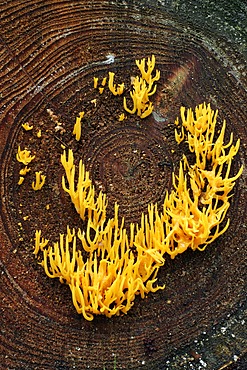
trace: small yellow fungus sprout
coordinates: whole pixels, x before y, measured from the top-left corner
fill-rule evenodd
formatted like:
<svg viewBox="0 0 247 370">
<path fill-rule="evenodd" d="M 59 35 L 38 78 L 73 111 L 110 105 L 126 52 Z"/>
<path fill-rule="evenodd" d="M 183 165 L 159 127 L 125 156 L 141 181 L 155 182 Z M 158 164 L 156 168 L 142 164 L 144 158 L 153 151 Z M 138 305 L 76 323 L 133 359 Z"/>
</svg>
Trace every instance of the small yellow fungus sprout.
<svg viewBox="0 0 247 370">
<path fill-rule="evenodd" d="M 74 135 L 76 136 L 76 140 L 79 141 L 81 137 L 81 121 L 84 116 L 84 111 L 79 113 L 79 117 L 76 117 L 76 122 L 74 126 L 73 132 L 73 136 Z"/>
<path fill-rule="evenodd" d="M 36 190 L 41 190 L 41 189 L 43 186 L 45 182 L 46 176 L 41 174 L 41 171 L 36 171 L 35 174 L 36 178 L 35 182 L 32 182 L 32 186 L 33 190 L 38 191 Z"/>
<path fill-rule="evenodd" d="M 120 83 L 122 84 L 118 84 L 117 90 L 117 94 L 120 95 L 123 93 L 124 89 L 124 83 Z"/>
<path fill-rule="evenodd" d="M 181 131 L 179 134 L 176 128 L 175 129 L 175 139 L 178 144 L 179 144 L 184 140 L 185 136 L 184 128 L 182 125 Z M 175 123 L 178 127 L 179 122 L 178 117 L 175 122 Z"/>
<path fill-rule="evenodd" d="M 152 72 L 154 68 L 155 62 L 155 58 L 153 55 L 151 61 L 148 57 L 147 66 L 147 71 L 145 71 L 145 58 L 140 61 L 136 60 L 136 63 L 142 74 L 142 78 L 137 76 L 133 79 L 133 89 L 130 93 L 133 103 L 133 109 L 128 109 L 126 99 L 124 96 L 123 105 L 125 110 L 131 114 L 137 113 L 140 118 L 144 118 L 151 114 L 153 110 L 153 104 L 149 100 L 149 96 L 152 96 L 156 91 L 156 85 L 152 86 L 154 82 L 159 80 L 160 76 L 160 71 L 156 70 L 156 75 L 152 78 Z"/>
<path fill-rule="evenodd" d="M 31 169 L 26 166 L 20 170 L 19 173 L 21 175 L 18 182 L 18 185 L 21 185 L 24 181 L 24 177 L 30 170 Z"/>
<path fill-rule="evenodd" d="M 126 117 L 124 113 L 121 113 L 119 116 L 119 121 L 123 121 Z"/>
<path fill-rule="evenodd" d="M 39 130 L 36 135 L 37 135 L 38 138 L 41 138 L 41 133 L 42 135 L 41 130 L 40 128 Z"/>
<path fill-rule="evenodd" d="M 101 85 L 104 86 L 106 85 L 107 77 L 104 77 L 102 81 Z"/>
<path fill-rule="evenodd" d="M 79 167 L 79 171 L 77 183 L 77 187 L 75 184 L 75 170 L 74 159 L 72 150 L 69 150 L 68 155 L 68 159 L 66 159 L 66 151 L 61 156 L 61 162 L 65 170 L 68 184 L 68 188 L 66 185 L 64 175 L 62 181 L 62 185 L 64 190 L 69 194 L 74 205 L 77 211 L 80 215 L 84 221 L 86 214 L 91 221 L 95 225 L 100 224 L 105 221 L 106 215 L 106 206 L 107 208 L 106 196 L 100 191 L 99 195 L 95 201 L 95 190 L 89 177 L 89 172 L 85 170 L 84 164 L 80 160 Z"/>
<path fill-rule="evenodd" d="M 96 89 L 98 85 L 98 77 L 95 77 L 93 78 L 94 82 L 94 88 Z"/>
<path fill-rule="evenodd" d="M 22 151 L 19 145 L 18 147 L 18 151 L 16 155 L 17 160 L 25 165 L 27 165 L 35 158 L 35 154 L 34 156 L 29 155 L 32 153 L 30 151 L 25 149 L 23 150 Z"/>
<path fill-rule="evenodd" d="M 123 93 L 124 89 L 124 83 L 120 84 L 118 84 L 117 88 L 115 83 L 114 85 L 114 77 L 115 73 L 111 72 L 109 72 L 109 78 L 108 85 L 109 89 L 113 94 L 113 95 L 117 96 L 115 95 L 121 95 Z"/>
<path fill-rule="evenodd" d="M 41 230 L 36 230 L 35 235 L 35 248 L 33 253 L 37 256 L 37 255 L 39 251 L 43 251 L 47 244 L 48 244 L 49 240 L 42 238 L 41 237 Z"/>
<path fill-rule="evenodd" d="M 104 91 L 104 87 L 99 87 L 99 92 L 101 95 Z"/>
<path fill-rule="evenodd" d="M 18 185 L 21 185 L 24 181 L 24 177 L 22 176 L 20 176 L 18 183 Z"/>
<path fill-rule="evenodd" d="M 31 169 L 26 166 L 24 167 L 26 168 L 22 168 L 19 172 L 20 175 L 25 176 Z"/>
<path fill-rule="evenodd" d="M 23 126 L 24 130 L 28 131 L 33 129 L 33 126 L 29 126 L 31 125 L 27 122 L 23 124 L 22 123 L 22 128 Z"/>
</svg>

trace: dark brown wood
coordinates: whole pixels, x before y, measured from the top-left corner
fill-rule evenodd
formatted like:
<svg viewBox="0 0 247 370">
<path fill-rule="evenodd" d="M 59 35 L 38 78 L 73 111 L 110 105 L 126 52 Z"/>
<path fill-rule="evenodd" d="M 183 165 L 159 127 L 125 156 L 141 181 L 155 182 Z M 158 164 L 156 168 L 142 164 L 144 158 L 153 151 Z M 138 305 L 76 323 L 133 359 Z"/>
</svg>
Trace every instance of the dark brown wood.
<svg viewBox="0 0 247 370">
<path fill-rule="evenodd" d="M 157 202 L 161 206 L 166 191 L 171 185 L 171 175 L 182 155 L 182 149 L 177 147 L 174 139 L 173 122 L 178 115 L 180 106 L 194 107 L 205 100 L 219 110 L 219 121 L 227 120 L 227 136 L 233 131 L 235 139 L 241 138 L 241 147 L 231 170 L 234 174 L 246 160 L 246 140 L 247 102 L 245 61 L 241 47 L 220 36 L 220 28 L 214 32 L 198 15 L 198 22 L 190 15 L 186 21 L 182 7 L 153 2 L 149 7 L 145 1 L 23 1 L 13 0 L 0 3 L 0 131 L 1 179 L 0 259 L 1 269 L 0 292 L 1 312 L 0 363 L 3 369 L 78 369 L 111 370 L 116 356 L 117 369 L 196 369 L 207 365 L 207 369 L 218 369 L 228 363 L 230 370 L 235 363 L 244 364 L 246 341 L 244 337 L 246 314 L 246 256 L 247 230 L 246 218 L 247 192 L 246 169 L 236 185 L 228 216 L 231 220 L 229 230 L 203 252 L 187 252 L 171 261 L 168 257 L 166 263 L 159 273 L 159 284 L 166 284 L 166 290 L 149 295 L 143 300 L 138 297 L 127 315 L 113 318 L 97 317 L 90 323 L 75 313 L 68 287 L 48 278 L 34 256 L 32 247 L 35 228 L 42 228 L 45 237 L 55 240 L 60 232 L 64 232 L 67 224 L 74 226 L 80 225 L 81 221 L 61 188 L 62 169 L 59 163 L 61 142 L 75 150 L 78 159 L 83 158 L 94 179 L 97 191 L 102 188 L 109 198 L 109 209 L 112 213 L 115 200 L 120 204 L 120 214 L 126 217 L 126 223 L 137 222 L 149 202 Z M 116 119 L 122 111 L 121 100 L 106 93 L 101 96 L 93 89 L 93 76 L 103 77 L 113 70 L 119 82 L 128 81 L 136 72 L 135 59 L 151 56 L 156 55 L 156 63 L 162 74 L 155 100 L 155 113 L 143 122 L 132 116 L 122 124 Z M 47 174 L 47 186 L 36 194 L 27 187 L 17 187 L 20 166 L 14 158 L 18 145 L 26 146 L 37 155 L 31 171 L 40 170 Z M 86 114 L 82 141 L 77 144 L 70 134 L 77 114 L 85 108 Z M 47 109 L 52 109 L 66 130 L 63 135 L 56 131 Z M 20 125 L 26 122 L 34 125 L 33 132 L 24 132 Z M 35 133 L 42 129 L 42 140 L 38 140 Z M 27 186 L 32 184 L 32 175 L 26 177 Z M 90 101 L 97 97 L 96 109 Z M 219 6 L 217 14 L 225 14 Z M 49 212 L 44 207 L 51 204 Z"/>
</svg>

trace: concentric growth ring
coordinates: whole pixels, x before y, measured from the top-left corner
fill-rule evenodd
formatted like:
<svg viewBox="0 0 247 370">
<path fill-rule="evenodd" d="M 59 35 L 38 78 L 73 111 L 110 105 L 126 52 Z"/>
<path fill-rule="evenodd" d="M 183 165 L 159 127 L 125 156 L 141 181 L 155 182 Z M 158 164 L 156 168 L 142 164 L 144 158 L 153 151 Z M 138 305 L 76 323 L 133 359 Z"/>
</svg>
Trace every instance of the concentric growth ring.
<svg viewBox="0 0 247 370">
<path fill-rule="evenodd" d="M 141 213 L 147 210 L 148 204 L 164 201 L 165 192 L 171 185 L 172 164 L 169 157 L 170 156 L 165 147 L 163 138 L 147 135 L 146 130 L 131 126 L 126 125 L 125 127 L 105 132 L 103 136 L 96 135 L 90 142 L 86 153 L 84 159 L 88 165 L 91 175 L 98 188 L 107 193 L 108 200 L 111 204 L 111 209 L 116 200 L 120 206 L 120 215 L 124 216 L 127 223 L 132 222 L 140 217 Z"/>
</svg>

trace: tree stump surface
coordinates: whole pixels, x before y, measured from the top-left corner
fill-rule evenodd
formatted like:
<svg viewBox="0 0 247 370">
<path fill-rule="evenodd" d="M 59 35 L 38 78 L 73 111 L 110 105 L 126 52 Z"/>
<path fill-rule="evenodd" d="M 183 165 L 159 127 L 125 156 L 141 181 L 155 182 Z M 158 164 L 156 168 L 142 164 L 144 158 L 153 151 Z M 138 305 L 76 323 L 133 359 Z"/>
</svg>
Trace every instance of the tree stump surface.
<svg viewBox="0 0 247 370">
<path fill-rule="evenodd" d="M 76 369 L 109 370 L 114 368 L 131 370 L 196 369 L 246 369 L 246 327 L 247 183 L 246 178 L 247 122 L 246 31 L 246 8 L 241 1 L 230 2 L 176 1 L 69 1 L 61 0 L 29 1 L 13 0 L 0 3 L 0 165 L 1 175 L 0 262 L 1 266 L 0 303 L 1 310 L 0 369 Z M 126 223 L 137 222 L 149 203 L 157 203 L 161 206 L 166 190 L 171 189 L 171 175 L 183 153 L 174 140 L 174 122 L 179 113 L 180 106 L 193 107 L 205 101 L 219 110 L 219 122 L 227 121 L 227 137 L 233 132 L 235 141 L 240 138 L 240 150 L 234 161 L 232 170 L 233 174 L 244 164 L 244 174 L 237 180 L 227 217 L 231 220 L 229 229 L 202 253 L 189 251 L 172 260 L 168 257 L 158 276 L 159 285 L 166 284 L 165 290 L 150 294 L 144 299 L 138 297 L 128 314 L 109 319 L 99 315 L 90 323 L 78 314 L 72 304 L 69 288 L 47 277 L 33 255 L 33 239 L 36 228 L 42 229 L 43 236 L 55 242 L 68 223 L 74 227 L 82 222 L 61 187 L 62 168 L 60 164 L 61 144 L 73 148 L 77 157 L 86 163 L 97 189 L 101 189 L 108 195 L 110 213 L 116 200 L 120 206 L 120 215 L 125 217 Z M 101 96 L 93 87 L 93 77 L 98 76 L 100 81 L 111 71 L 115 72 L 117 84 L 131 79 L 137 72 L 134 60 L 152 56 L 156 55 L 156 67 L 162 72 L 154 100 L 154 113 L 144 121 L 130 115 L 122 124 L 117 118 L 123 111 L 120 97 L 112 98 L 106 90 Z M 15 158 L 18 146 L 29 148 L 36 155 L 31 171 L 22 187 L 17 185 L 20 167 Z M 80 144 L 75 141 L 71 134 L 76 117 L 84 108 L 87 115 Z M 39 193 L 30 190 L 34 172 L 39 170 L 47 175 L 47 183 Z M 46 109 L 53 110 L 65 132 L 57 130 Z M 26 122 L 34 126 L 32 131 L 25 133 L 21 125 Z M 41 138 L 36 138 L 39 128 L 42 134 Z"/>
</svg>

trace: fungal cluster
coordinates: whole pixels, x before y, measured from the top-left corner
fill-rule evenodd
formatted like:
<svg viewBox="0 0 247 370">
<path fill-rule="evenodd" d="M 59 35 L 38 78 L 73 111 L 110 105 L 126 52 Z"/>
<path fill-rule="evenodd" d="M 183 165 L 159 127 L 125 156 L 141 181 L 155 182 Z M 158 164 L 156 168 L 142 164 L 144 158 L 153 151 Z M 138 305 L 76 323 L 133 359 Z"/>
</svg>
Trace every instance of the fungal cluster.
<svg viewBox="0 0 247 370">
<path fill-rule="evenodd" d="M 94 315 L 104 315 L 108 317 L 128 312 L 133 305 L 136 294 L 144 298 L 146 294 L 166 287 L 157 284 L 157 273 L 164 264 L 167 254 L 172 258 L 188 249 L 202 251 L 220 235 L 226 231 L 229 225 L 229 219 L 221 226 L 230 205 L 229 201 L 235 182 L 244 170 L 242 166 L 234 177 L 230 175 L 232 162 L 239 149 L 240 140 L 233 144 L 233 134 L 225 144 L 226 121 L 221 127 L 217 125 L 218 111 L 212 111 L 210 104 L 204 103 L 195 108 L 195 112 L 182 106 L 180 116 L 175 122 L 175 140 L 179 146 L 184 140 L 194 157 L 193 163 L 184 155 L 180 162 L 178 173 L 173 173 L 173 189 L 165 194 L 162 210 L 155 204 L 149 204 L 146 213 L 142 213 L 139 222 L 132 223 L 127 228 L 124 218 L 119 217 L 119 205 L 115 203 L 113 217 L 109 217 L 107 210 L 107 195 L 101 191 L 97 194 L 90 175 L 82 161 L 76 166 L 74 162 L 74 152 L 70 149 L 64 150 L 61 156 L 61 164 L 66 174 L 62 177 L 62 188 L 68 195 L 83 223 L 83 227 L 76 230 L 68 225 L 66 234 L 59 234 L 58 241 L 53 243 L 41 236 L 42 230 L 36 230 L 34 252 L 39 258 L 46 274 L 51 278 L 57 278 L 68 285 L 71 291 L 73 303 L 78 313 L 83 315 L 86 320 L 93 320 Z M 156 69 L 156 74 L 152 76 L 155 64 L 155 56 L 146 61 L 144 57 L 141 61 L 135 60 L 142 76 L 137 76 L 132 80 L 133 90 L 129 93 L 133 103 L 132 110 L 127 107 L 126 96 L 123 100 L 123 106 L 126 112 L 137 115 L 144 120 L 153 110 L 153 103 L 148 100 L 156 91 L 155 83 L 160 77 L 160 72 Z M 27 167 L 34 158 L 29 150 L 19 148 L 15 158 L 25 166 L 20 172 L 19 186 L 24 181 L 24 177 L 31 169 Z M 114 96 L 121 95 L 124 90 L 124 83 L 115 85 L 113 72 L 109 72 L 108 88 Z M 77 141 L 81 140 L 83 112 L 77 117 L 72 133 Z M 32 184 L 33 190 L 40 190 L 44 184 L 46 176 L 39 171 L 35 173 L 36 179 Z M 102 94 L 108 79 L 104 79 L 98 88 L 98 78 L 94 77 L 94 88 Z M 62 125 L 53 111 L 47 110 L 57 127 L 63 130 Z M 22 126 L 28 131 L 34 128 L 27 123 Z M 120 122 L 126 118 L 124 113 L 119 116 Z M 96 99 L 92 101 L 96 107 Z"/>
<path fill-rule="evenodd" d="M 165 287 L 157 285 L 157 272 L 164 265 L 166 254 L 172 258 L 188 249 L 203 251 L 207 244 L 211 243 L 228 228 L 229 219 L 221 229 L 221 224 L 225 218 L 229 203 L 230 194 L 235 182 L 242 172 L 242 166 L 236 176 L 230 177 L 231 163 L 239 148 L 239 139 L 234 146 L 232 134 L 229 142 L 225 145 L 224 138 L 226 125 L 225 121 L 218 133 L 217 120 L 217 113 L 204 103 L 195 108 L 195 114 L 189 109 L 181 108 L 181 123 L 176 119 L 175 137 L 179 145 L 185 139 L 188 143 L 190 152 L 195 154 L 195 162 L 191 165 L 185 155 L 181 160 L 178 174 L 173 174 L 173 190 L 166 194 L 162 211 L 159 211 L 157 204 L 149 204 L 146 214 L 142 213 L 140 223 L 131 223 L 127 230 L 124 219 L 118 216 L 119 205 L 115 203 L 114 217 L 107 217 L 107 196 L 101 192 L 97 196 L 89 173 L 81 160 L 77 169 L 74 163 L 74 156 L 72 150 L 64 151 L 60 158 L 66 174 L 62 180 L 62 188 L 67 192 L 79 215 L 86 225 L 83 229 L 71 229 L 68 225 L 66 234 L 60 234 L 59 241 L 52 243 L 41 237 L 41 230 L 36 230 L 34 255 L 42 254 L 42 265 L 48 277 L 59 278 L 61 283 L 65 283 L 70 287 L 73 303 L 78 313 L 83 315 L 86 320 L 93 320 L 94 315 L 104 315 L 108 317 L 128 312 L 134 303 L 135 296 L 140 294 L 143 299 L 147 293 L 156 291 Z"/>
<path fill-rule="evenodd" d="M 155 65 L 155 57 L 153 54 L 151 58 L 152 59 L 148 58 L 147 63 L 144 57 L 142 60 L 136 60 L 136 64 L 142 75 L 133 77 L 131 82 L 133 87 L 132 91 L 130 91 L 130 96 L 132 100 L 132 109 L 127 107 L 127 101 L 125 96 L 123 99 L 123 106 L 126 112 L 133 114 L 137 114 L 141 119 L 145 118 L 151 114 L 153 110 L 153 103 L 149 99 L 149 97 L 155 94 L 157 86 L 155 83 L 160 79 L 160 71 L 156 69 L 156 73 L 153 77 L 152 75 Z M 122 95 L 126 84 L 122 83 L 117 85 L 114 83 L 114 79 L 115 73 L 109 71 L 108 87 L 113 95 Z M 107 79 L 105 76 L 103 80 L 100 87 L 98 87 L 98 78 L 94 76 L 94 89 L 98 88 L 101 95 L 104 91 L 104 87 L 106 84 Z M 119 119 L 121 122 L 124 118 L 124 114 L 121 114 Z"/>
</svg>

